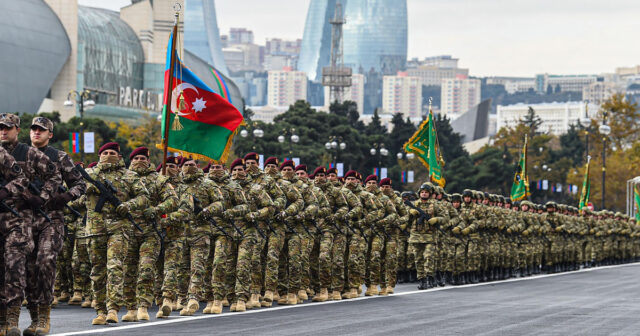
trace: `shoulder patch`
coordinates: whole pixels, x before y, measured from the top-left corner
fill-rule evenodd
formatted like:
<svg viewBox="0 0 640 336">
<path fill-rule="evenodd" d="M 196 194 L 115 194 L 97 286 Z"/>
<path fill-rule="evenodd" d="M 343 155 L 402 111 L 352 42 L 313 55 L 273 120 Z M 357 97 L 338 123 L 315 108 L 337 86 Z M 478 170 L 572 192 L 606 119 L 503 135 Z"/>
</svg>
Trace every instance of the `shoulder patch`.
<svg viewBox="0 0 640 336">
<path fill-rule="evenodd" d="M 12 167 L 11 166 L 12 171 L 16 174 L 20 174 L 22 171 L 21 167 L 18 164 L 14 163 Z"/>
</svg>

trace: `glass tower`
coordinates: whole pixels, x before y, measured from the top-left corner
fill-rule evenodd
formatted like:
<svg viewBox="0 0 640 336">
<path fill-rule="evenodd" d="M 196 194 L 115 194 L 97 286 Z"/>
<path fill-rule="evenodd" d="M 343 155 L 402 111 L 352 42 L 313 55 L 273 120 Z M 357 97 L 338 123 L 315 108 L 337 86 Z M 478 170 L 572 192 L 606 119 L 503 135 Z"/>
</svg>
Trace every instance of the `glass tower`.
<svg viewBox="0 0 640 336">
<path fill-rule="evenodd" d="M 195 55 L 208 63 L 227 76 L 228 72 L 223 56 L 219 28 L 218 29 L 214 0 L 185 0 L 184 44 L 184 48 L 190 51 Z"/>
<path fill-rule="evenodd" d="M 321 68 L 330 64 L 331 40 L 331 26 L 329 22 L 330 18 L 332 18 L 334 13 L 336 0 L 311 0 L 306 20 L 304 32 L 298 64 L 298 70 L 305 72 L 311 81 L 320 81 L 322 73 Z"/>
</svg>

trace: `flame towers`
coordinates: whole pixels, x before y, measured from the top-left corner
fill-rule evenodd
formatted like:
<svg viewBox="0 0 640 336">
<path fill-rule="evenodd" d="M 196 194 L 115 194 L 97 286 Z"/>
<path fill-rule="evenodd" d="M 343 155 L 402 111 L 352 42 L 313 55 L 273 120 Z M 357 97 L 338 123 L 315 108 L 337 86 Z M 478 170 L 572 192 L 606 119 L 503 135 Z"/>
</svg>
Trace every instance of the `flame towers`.
<svg viewBox="0 0 640 336">
<path fill-rule="evenodd" d="M 226 75 L 228 73 L 222 51 L 222 44 L 220 38 L 220 34 L 217 22 L 214 0 L 185 0 L 184 48 L 216 68 L 219 71 Z"/>
</svg>

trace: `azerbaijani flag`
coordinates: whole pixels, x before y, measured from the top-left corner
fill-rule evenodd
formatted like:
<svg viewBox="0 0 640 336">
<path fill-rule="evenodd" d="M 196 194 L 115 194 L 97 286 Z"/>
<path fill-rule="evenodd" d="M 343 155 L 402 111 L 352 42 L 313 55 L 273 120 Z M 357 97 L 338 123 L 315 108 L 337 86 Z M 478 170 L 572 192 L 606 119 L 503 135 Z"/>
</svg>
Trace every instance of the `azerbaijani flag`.
<svg viewBox="0 0 640 336">
<path fill-rule="evenodd" d="M 80 133 L 76 132 L 73 132 L 69 133 L 69 152 L 72 153 L 79 153 L 80 151 Z"/>
<path fill-rule="evenodd" d="M 590 170 L 589 165 L 590 167 L 590 160 L 591 158 L 590 155 L 587 159 L 587 161 L 585 169 L 585 176 L 584 174 L 582 189 L 580 198 L 579 203 L 579 210 L 583 211 L 584 208 L 587 208 L 587 204 L 589 203 L 590 191 Z"/>
<path fill-rule="evenodd" d="M 162 115 L 162 133 L 164 142 L 166 136 L 168 150 L 184 156 L 196 159 L 218 162 L 225 162 L 236 130 L 243 120 L 242 114 L 228 99 L 217 93 L 206 84 L 187 67 L 181 61 L 176 55 L 172 83 L 169 82 L 172 51 L 171 48 L 173 33 L 170 38 L 166 61 L 163 110 Z M 162 149 L 162 144 L 156 146 Z M 168 100 L 171 92 L 171 101 Z M 168 123 L 168 129 L 164 128 Z"/>
<path fill-rule="evenodd" d="M 406 171 L 402 171 L 401 174 L 401 183 L 406 183 Z"/>
</svg>

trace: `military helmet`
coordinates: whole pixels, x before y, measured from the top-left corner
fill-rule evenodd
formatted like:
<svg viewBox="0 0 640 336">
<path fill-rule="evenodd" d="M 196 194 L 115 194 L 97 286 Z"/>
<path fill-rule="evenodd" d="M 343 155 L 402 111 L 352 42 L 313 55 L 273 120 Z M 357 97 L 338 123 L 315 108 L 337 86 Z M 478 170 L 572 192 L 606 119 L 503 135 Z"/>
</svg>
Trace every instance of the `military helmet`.
<svg viewBox="0 0 640 336">
<path fill-rule="evenodd" d="M 497 195 L 498 201 L 500 203 L 505 203 L 505 197 L 502 195 Z"/>
<path fill-rule="evenodd" d="M 451 202 L 462 202 L 462 195 L 458 193 L 455 193 L 450 195 L 451 199 Z"/>
<path fill-rule="evenodd" d="M 468 189 L 464 189 L 462 195 L 464 197 L 473 197 L 473 193 L 472 190 Z"/>
<path fill-rule="evenodd" d="M 444 194 L 444 190 L 443 188 L 439 186 L 435 186 L 434 189 L 435 194 L 438 195 Z"/>
<path fill-rule="evenodd" d="M 623 218 L 623 214 L 620 212 L 615 212 L 615 216 L 616 218 L 618 217 Z"/>
<path fill-rule="evenodd" d="M 397 190 L 395 190 L 394 193 L 396 196 L 401 196 L 401 193 Z"/>
<path fill-rule="evenodd" d="M 505 199 L 505 203 L 512 204 L 512 201 L 510 197 L 506 197 Z"/>
<path fill-rule="evenodd" d="M 516 201 L 512 203 L 513 207 L 517 207 L 519 208 L 521 204 L 521 203 L 520 201 Z"/>
<path fill-rule="evenodd" d="M 483 196 L 483 193 L 479 191 L 474 191 L 473 195 L 476 200 L 482 200 Z"/>
<path fill-rule="evenodd" d="M 433 186 L 434 185 L 429 182 L 425 183 L 424 183 L 420 186 L 419 191 L 421 191 L 425 190 L 431 193 L 433 193 L 434 189 Z"/>
<path fill-rule="evenodd" d="M 545 208 L 547 208 L 551 207 L 555 209 L 559 208 L 558 207 L 556 203 L 552 201 L 550 201 L 545 204 Z"/>
</svg>

